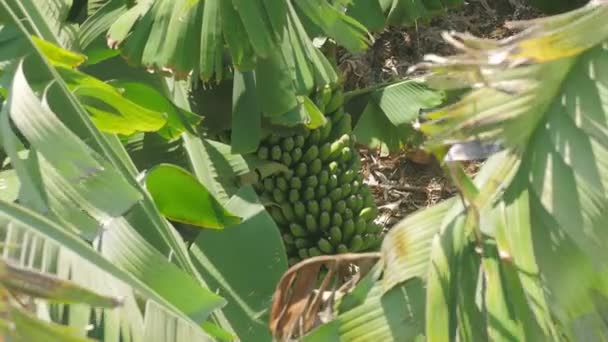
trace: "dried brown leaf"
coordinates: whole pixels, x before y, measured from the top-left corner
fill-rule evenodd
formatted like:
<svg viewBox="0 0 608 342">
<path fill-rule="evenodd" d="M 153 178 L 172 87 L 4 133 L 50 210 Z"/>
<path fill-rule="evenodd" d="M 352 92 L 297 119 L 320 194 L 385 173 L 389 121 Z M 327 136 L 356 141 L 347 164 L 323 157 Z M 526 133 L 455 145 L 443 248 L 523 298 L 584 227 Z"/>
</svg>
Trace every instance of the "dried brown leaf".
<svg viewBox="0 0 608 342">
<path fill-rule="evenodd" d="M 283 276 L 279 282 L 274 293 L 269 327 L 276 341 L 284 341 L 301 336 L 312 329 L 319 323 L 321 314 L 332 307 L 336 297 L 352 290 L 364 273 L 368 272 L 372 264 L 380 259 L 380 253 L 365 253 L 359 254 L 350 253 L 346 254 L 322 256 L 307 259 L 291 267 Z M 323 266 L 328 270 L 318 288 L 315 287 Z M 350 269 L 353 264 L 359 267 L 359 272 L 353 275 Z"/>
</svg>

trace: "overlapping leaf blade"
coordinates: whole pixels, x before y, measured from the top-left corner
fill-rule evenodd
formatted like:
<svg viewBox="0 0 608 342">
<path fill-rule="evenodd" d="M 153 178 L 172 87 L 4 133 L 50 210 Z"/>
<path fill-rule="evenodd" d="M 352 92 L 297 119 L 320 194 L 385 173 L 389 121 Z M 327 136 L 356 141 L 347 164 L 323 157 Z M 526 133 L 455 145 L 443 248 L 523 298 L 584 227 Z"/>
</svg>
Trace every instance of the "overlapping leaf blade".
<svg viewBox="0 0 608 342">
<path fill-rule="evenodd" d="M 355 134 L 359 142 L 374 149 L 379 149 L 382 155 L 386 155 L 390 152 L 397 152 L 413 139 L 415 133 L 412 126 L 422 110 L 436 107 L 444 101 L 445 96 L 443 92 L 431 89 L 419 80 L 406 80 L 373 90 L 367 94 L 355 96 L 353 100 L 367 102 L 354 129 Z"/>
<path fill-rule="evenodd" d="M 218 289 L 230 302 L 223 310 L 239 337 L 251 341 L 266 341 L 271 338 L 267 325 L 267 313 L 276 284 L 288 267 L 282 240 L 278 228 L 271 217 L 265 210 L 251 187 L 244 187 L 235 194 L 226 205 L 227 209 L 243 216 L 243 222 L 222 232 L 202 231 L 192 246 L 190 250 L 209 286 L 213 289 Z M 245 255 L 257 261 L 244 268 L 240 256 Z"/>
<path fill-rule="evenodd" d="M 568 15 L 534 21 L 537 29 L 532 35 L 523 34 L 496 44 L 475 45 L 481 41 L 469 36 L 455 35 L 468 47 L 476 46 L 477 52 L 469 56 L 479 64 L 464 66 L 462 58 L 452 59 L 455 63 L 433 76 L 439 86 L 446 75 L 461 79 L 461 86 L 470 87 L 479 82 L 479 78 L 471 77 L 475 71 L 484 73 L 485 82 L 453 105 L 428 115 L 430 122 L 421 126 L 433 138 L 429 146 L 448 145 L 453 143 L 473 140 L 498 141 L 508 148 L 501 158 L 512 155 L 516 162 L 502 182 L 499 178 L 480 184 L 480 194 L 497 194 L 479 196 L 473 201 L 480 211 L 479 229 L 492 237 L 483 245 L 484 255 L 483 270 L 487 277 L 486 299 L 488 332 L 491 339 L 533 339 L 555 337 L 557 331 L 576 339 L 581 338 L 579 324 L 597 328 L 602 306 L 594 304 L 606 297 L 606 239 L 604 226 L 608 223 L 605 155 L 607 151 L 606 104 L 606 51 L 601 42 L 608 38 L 608 33 L 602 31 L 592 36 L 585 32 L 600 18 L 608 17 L 608 6 L 596 3 Z M 525 65 L 507 64 L 525 56 L 532 62 Z M 600 328 L 595 332 L 586 331 L 584 336 L 602 337 Z M 561 271 L 565 267 L 571 270 L 566 279 Z M 553 41 L 551 50 L 544 50 L 548 40 Z M 499 53 L 505 53 L 502 58 L 493 60 Z M 494 162 L 506 163 L 497 157 Z M 506 193 L 497 192 L 502 187 Z"/>
</svg>

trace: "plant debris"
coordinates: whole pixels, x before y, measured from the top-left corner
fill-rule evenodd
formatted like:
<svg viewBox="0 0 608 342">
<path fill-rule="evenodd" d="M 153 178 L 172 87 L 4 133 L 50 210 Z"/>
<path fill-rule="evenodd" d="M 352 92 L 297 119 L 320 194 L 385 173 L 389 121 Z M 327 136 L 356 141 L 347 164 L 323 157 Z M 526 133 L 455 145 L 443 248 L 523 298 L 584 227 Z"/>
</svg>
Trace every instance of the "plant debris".
<svg viewBox="0 0 608 342">
<path fill-rule="evenodd" d="M 269 326 L 275 340 L 280 341 L 290 341 L 302 336 L 320 324 L 330 321 L 333 317 L 333 303 L 352 290 L 380 258 L 380 253 L 366 253 L 358 254 L 348 253 L 346 254 L 320 256 L 307 259 L 291 267 L 282 277 L 278 284 L 274 293 Z M 356 269 L 353 273 L 353 264 Z"/>
<path fill-rule="evenodd" d="M 374 46 L 363 54 L 351 55 L 343 49 L 338 52 L 339 67 L 345 76 L 345 90 L 368 87 L 381 83 L 405 78 L 408 68 L 420 62 L 426 54 L 451 55 L 457 51 L 441 37 L 442 32 L 451 31 L 467 32 L 483 38 L 501 39 L 516 33 L 505 26 L 505 22 L 535 18 L 542 16 L 538 11 L 515 0 L 497 0 L 493 1 L 471 0 L 461 7 L 449 10 L 446 15 L 437 17 L 429 23 L 403 29 L 390 28 L 376 35 Z M 456 194 L 456 189 L 447 178 L 438 163 L 422 151 L 406 151 L 381 158 L 378 153 L 360 147 L 365 181 L 371 188 L 381 212 L 376 223 L 383 225 L 387 231 L 396 223 L 416 210 L 431 206 Z M 467 171 L 471 176 L 475 175 L 482 163 L 478 162 L 467 163 Z"/>
</svg>

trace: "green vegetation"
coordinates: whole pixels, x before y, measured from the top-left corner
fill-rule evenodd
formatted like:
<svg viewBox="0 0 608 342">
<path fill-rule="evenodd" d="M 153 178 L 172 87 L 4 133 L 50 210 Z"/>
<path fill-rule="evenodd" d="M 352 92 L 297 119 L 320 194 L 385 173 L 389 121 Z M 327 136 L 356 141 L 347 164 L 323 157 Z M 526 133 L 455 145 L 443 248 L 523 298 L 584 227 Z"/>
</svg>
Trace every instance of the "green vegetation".
<svg viewBox="0 0 608 342">
<path fill-rule="evenodd" d="M 525 23 L 523 33 L 498 41 L 453 32 L 446 36 L 461 51 L 454 57 L 431 57 L 417 66 L 418 77 L 345 92 L 335 64 L 338 46 L 356 54 L 370 47 L 371 35 L 389 26 L 422 24 L 464 2 L 407 0 L 284 0 L 0 0 L 0 331 L 2 339 L 21 341 L 267 341 L 293 337 L 306 341 L 570 341 L 607 339 L 608 257 L 608 93 L 608 2 L 597 0 L 575 10 L 565 1 L 529 1 L 551 12 L 573 11 Z M 458 196 L 412 214 L 386 233 L 374 222 L 379 211 L 360 173 L 358 143 L 386 154 L 399 151 L 422 136 L 422 147 L 434 155 L 459 191 Z M 472 178 L 465 171 L 464 162 L 483 158 L 482 170 Z"/>
</svg>

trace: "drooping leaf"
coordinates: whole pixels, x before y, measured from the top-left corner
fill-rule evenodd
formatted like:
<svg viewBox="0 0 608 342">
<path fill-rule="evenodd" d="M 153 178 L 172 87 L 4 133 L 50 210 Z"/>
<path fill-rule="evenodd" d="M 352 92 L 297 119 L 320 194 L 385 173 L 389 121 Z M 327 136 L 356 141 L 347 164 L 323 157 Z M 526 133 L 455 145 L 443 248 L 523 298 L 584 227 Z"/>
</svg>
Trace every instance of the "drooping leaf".
<svg viewBox="0 0 608 342">
<path fill-rule="evenodd" d="M 304 1 L 296 0 L 294 5 L 316 25 L 329 36 L 336 40 L 336 42 L 352 52 L 359 52 L 364 50 L 370 44 L 367 34 L 366 28 L 354 19 L 342 13 L 327 2 L 322 0 Z"/>
<path fill-rule="evenodd" d="M 110 133 L 114 133 L 128 135 L 138 131 L 159 131 L 167 122 L 167 113 L 155 111 L 131 101 L 117 89 L 108 84 L 94 78 L 78 71 L 63 68 L 58 66 L 58 70 L 61 75 L 74 93 L 78 96 L 83 103 L 85 107 L 91 114 L 93 120 L 100 130 Z M 139 88 L 146 87 L 141 85 Z"/>
<path fill-rule="evenodd" d="M 5 287 L 15 292 L 52 301 L 64 303 L 84 303 L 93 306 L 112 308 L 119 306 L 121 302 L 119 299 L 101 295 L 70 282 L 48 275 L 30 270 L 25 269 L 0 260 L 0 283 Z"/>
<path fill-rule="evenodd" d="M 53 44 L 34 36 L 31 38 L 41 51 L 53 64 L 66 68 L 73 68 L 77 67 L 86 61 L 86 56 L 67 50 L 61 48 Z"/>
<path fill-rule="evenodd" d="M 383 155 L 401 150 L 413 137 L 414 133 L 412 126 L 419 115 L 421 110 L 436 107 L 444 101 L 445 96 L 443 92 L 431 89 L 422 82 L 415 80 L 406 80 L 373 90 L 369 94 L 359 95 L 357 101 L 367 101 L 361 116 L 354 128 L 354 132 L 359 142 L 371 148 L 379 149 Z"/>
<path fill-rule="evenodd" d="M 528 3 L 537 8 L 538 8 L 547 13 L 552 13 L 552 14 L 564 12 L 575 9 L 576 8 L 585 5 L 590 0 L 566 0 L 568 1 L 560 0 L 528 0 Z"/>
<path fill-rule="evenodd" d="M 9 309 L 9 316 L 14 327 L 8 331 L 9 335 L 19 341 L 36 341 L 40 340 L 58 342 L 62 341 L 69 342 L 93 342 L 94 340 L 78 336 L 74 330 L 64 326 L 55 323 L 43 321 L 37 318 L 32 314 L 23 309 L 16 307 Z"/>
<path fill-rule="evenodd" d="M 157 90 L 146 84 L 138 82 L 122 81 L 115 80 L 108 83 L 114 87 L 128 100 L 140 106 L 158 113 L 162 113 L 166 115 L 166 124 L 156 132 L 165 139 L 172 139 L 176 138 L 185 131 L 190 130 L 192 126 L 198 125 L 203 119 L 202 117 L 189 111 L 184 110 L 176 106 Z"/>
<path fill-rule="evenodd" d="M 383 294 L 381 283 L 377 281 L 367 294 L 363 303 L 339 315 L 333 320 L 317 328 L 304 337 L 303 341 L 312 342 L 331 341 L 335 340 L 348 341 L 374 340 L 383 341 L 408 341 L 420 339 L 424 332 L 424 313 L 425 307 L 423 281 L 419 278 L 414 278 L 398 286 Z"/>
<path fill-rule="evenodd" d="M 17 176 L 16 171 L 10 169 L 8 170 L 0 171 L 0 199 L 8 202 L 12 202 L 16 200 L 18 196 L 19 192 L 20 186 L 19 178 Z"/>
<path fill-rule="evenodd" d="M 272 218 L 266 211 L 251 188 L 244 187 L 232 197 L 226 205 L 227 209 L 243 216 L 243 222 L 222 232 L 210 231 L 202 231 L 190 249 L 200 271 L 212 289 L 217 289 L 230 301 L 223 311 L 233 324 L 233 328 L 240 338 L 250 341 L 268 341 L 271 337 L 267 328 L 267 312 L 276 284 L 287 267 L 287 262 L 281 237 L 278 229 Z M 257 261 L 244 268 L 241 258 L 242 254 Z"/>
<path fill-rule="evenodd" d="M 183 169 L 173 165 L 163 164 L 151 169 L 146 177 L 146 187 L 162 214 L 175 221 L 206 228 L 219 229 L 241 223 L 241 219 L 227 211 L 196 178 Z"/>
<path fill-rule="evenodd" d="M 603 301 L 607 293 L 606 239 L 604 227 L 608 221 L 606 210 L 608 203 L 605 155 L 608 138 L 606 126 L 606 50 L 604 44 L 608 34 L 598 23 L 608 16 L 607 4 L 591 3 L 584 8 L 564 15 L 540 19 L 527 23 L 534 27 L 532 35 L 521 34 L 504 41 L 483 41 L 473 37 L 455 34 L 469 50 L 463 56 L 430 65 L 431 70 L 441 71 L 429 79 L 433 85 L 469 89 L 460 101 L 427 115 L 422 127 L 431 137 L 429 146 L 442 148 L 461 143 L 478 141 L 502 144 L 506 149 L 491 157 L 486 167 L 498 170 L 483 183 L 478 183 L 479 193 L 472 199 L 480 215 L 479 229 L 496 240 L 496 246 L 484 246 L 484 268 L 488 275 L 486 298 L 490 339 L 520 339 L 535 340 L 565 335 L 574 340 L 582 338 L 602 339 Z M 474 55 L 477 62 L 465 65 L 461 62 Z M 562 269 L 573 269 L 566 277 Z M 523 27 L 520 22 L 512 27 Z"/>
<path fill-rule="evenodd" d="M 32 146 L 37 149 L 48 163 L 55 169 L 61 170 L 61 178 L 71 185 L 81 199 L 112 216 L 122 215 L 134 205 L 135 201 L 140 200 L 140 194 L 130 185 L 105 161 L 81 141 L 60 121 L 47 106 L 46 109 L 30 88 L 24 73 L 27 69 L 26 65 L 22 62 L 15 76 L 12 87 L 15 91 L 10 95 L 8 109 L 14 123 Z"/>
<path fill-rule="evenodd" d="M 261 112 L 256 95 L 254 74 L 251 72 L 246 72 L 242 73 L 237 71 L 234 76 L 232 114 L 233 118 L 233 122 L 231 134 L 231 145 L 233 153 L 250 153 L 257 150 L 261 137 Z"/>
</svg>

